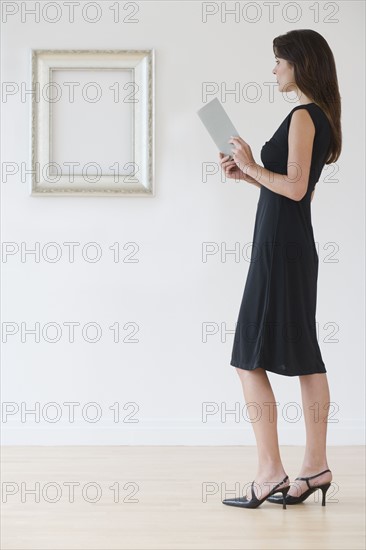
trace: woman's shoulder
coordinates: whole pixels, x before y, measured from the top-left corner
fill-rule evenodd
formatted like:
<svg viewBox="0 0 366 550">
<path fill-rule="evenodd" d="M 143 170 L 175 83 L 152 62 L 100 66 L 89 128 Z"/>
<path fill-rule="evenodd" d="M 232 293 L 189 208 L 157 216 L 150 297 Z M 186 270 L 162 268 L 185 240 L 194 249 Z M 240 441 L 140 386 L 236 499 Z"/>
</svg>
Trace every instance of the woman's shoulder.
<svg viewBox="0 0 366 550">
<path fill-rule="evenodd" d="M 317 129 L 324 125 L 329 126 L 329 122 L 327 116 L 323 110 L 318 104 L 313 102 L 306 104 L 302 104 L 294 106 L 286 118 L 287 128 L 289 128 L 290 121 L 294 112 L 299 109 L 304 109 L 308 111 L 314 123 L 316 129 Z"/>
<path fill-rule="evenodd" d="M 289 118 L 293 113 L 295 111 L 298 109 L 303 109 L 301 108 L 308 110 L 312 115 L 314 112 L 314 116 L 319 116 L 323 117 L 328 120 L 327 116 L 324 111 L 322 107 L 316 103 L 312 102 L 307 104 L 302 104 L 294 106 L 288 115 Z"/>
</svg>

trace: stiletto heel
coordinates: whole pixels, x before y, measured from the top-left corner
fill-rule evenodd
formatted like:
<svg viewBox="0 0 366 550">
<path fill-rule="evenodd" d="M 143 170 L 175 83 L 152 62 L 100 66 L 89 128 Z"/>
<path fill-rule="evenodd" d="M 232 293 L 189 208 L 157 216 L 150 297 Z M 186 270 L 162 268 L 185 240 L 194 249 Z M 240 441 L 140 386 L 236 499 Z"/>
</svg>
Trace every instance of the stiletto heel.
<svg viewBox="0 0 366 550">
<path fill-rule="evenodd" d="M 329 488 L 331 484 L 332 483 L 328 483 L 321 486 L 320 487 L 322 490 L 323 495 L 322 498 L 322 506 L 325 506 L 326 504 L 326 493 Z"/>
<path fill-rule="evenodd" d="M 283 501 L 283 508 L 286 509 L 286 496 L 290 486 L 288 486 L 282 489 L 277 488 L 284 483 L 289 479 L 287 474 L 286 477 L 273 488 L 268 495 L 260 499 L 256 497 L 253 486 L 255 481 L 252 482 L 251 487 L 251 491 L 252 497 L 250 501 L 244 497 L 240 497 L 231 499 L 226 499 L 222 501 L 223 504 L 234 506 L 249 508 L 256 508 L 266 500 L 271 495 L 278 491 L 282 491 Z"/>
<path fill-rule="evenodd" d="M 290 486 L 287 487 L 281 490 L 282 494 L 283 504 L 283 509 L 286 509 L 286 497 L 288 492 L 290 488 Z"/>
<path fill-rule="evenodd" d="M 306 477 L 297 477 L 296 480 L 305 480 L 308 486 L 308 489 L 298 497 L 290 495 L 287 495 L 287 491 L 288 491 L 290 487 L 287 488 L 286 495 L 285 497 L 282 490 L 282 497 L 279 495 L 269 495 L 267 498 L 268 501 L 274 503 L 283 503 L 283 499 L 285 498 L 285 504 L 296 504 L 304 501 L 313 493 L 318 489 L 322 489 L 322 506 L 325 506 L 326 500 L 326 493 L 330 486 L 331 482 L 324 483 L 324 484 L 312 487 L 309 482 L 310 479 L 313 479 L 327 472 L 331 472 L 331 470 L 327 469 L 315 475 Z"/>
</svg>

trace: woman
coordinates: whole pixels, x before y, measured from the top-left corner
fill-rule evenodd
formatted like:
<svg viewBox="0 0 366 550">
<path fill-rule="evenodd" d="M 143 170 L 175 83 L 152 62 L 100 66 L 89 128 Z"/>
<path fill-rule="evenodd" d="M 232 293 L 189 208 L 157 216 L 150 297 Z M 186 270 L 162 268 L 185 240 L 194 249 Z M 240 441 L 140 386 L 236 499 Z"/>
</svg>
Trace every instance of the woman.
<svg viewBox="0 0 366 550">
<path fill-rule="evenodd" d="M 280 92 L 295 92 L 300 104 L 293 108 L 261 151 L 263 167 L 255 162 L 250 146 L 239 136 L 228 141 L 233 144 L 232 159 L 220 152 L 220 163 L 228 178 L 241 179 L 260 188 L 254 231 L 252 255 L 235 332 L 231 362 L 240 378 L 246 403 L 254 402 L 257 407 L 248 407 L 256 438 L 258 457 L 257 473 L 246 497 L 223 500 L 223 504 L 253 508 L 267 500 L 285 505 L 302 502 L 319 487 L 323 493 L 323 502 L 332 479 L 326 456 L 326 442 L 327 420 L 330 398 L 326 370 L 317 341 L 315 316 L 316 308 L 318 261 L 311 220 L 311 203 L 316 185 L 325 164 L 331 164 L 339 158 L 342 144 L 340 98 L 334 57 L 325 39 L 313 30 L 304 29 L 291 31 L 274 39 L 273 46 L 276 62 L 273 72 L 276 76 Z M 277 409 L 267 404 L 276 402 L 266 371 L 288 376 L 299 376 L 306 429 L 306 449 L 299 475 L 295 484 L 290 485 L 280 457 L 277 430 Z"/>
</svg>

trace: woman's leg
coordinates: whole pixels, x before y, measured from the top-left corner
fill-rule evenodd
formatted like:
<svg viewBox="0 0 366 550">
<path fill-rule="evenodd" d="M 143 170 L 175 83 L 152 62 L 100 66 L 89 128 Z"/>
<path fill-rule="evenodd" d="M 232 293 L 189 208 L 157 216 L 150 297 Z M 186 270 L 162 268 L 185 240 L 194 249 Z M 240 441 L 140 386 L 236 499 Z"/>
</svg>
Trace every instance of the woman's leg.
<svg viewBox="0 0 366 550">
<path fill-rule="evenodd" d="M 275 397 L 266 371 L 261 368 L 257 368 L 252 371 L 236 368 L 242 384 L 245 401 L 248 404 L 247 413 L 252 424 L 256 438 L 258 457 L 258 466 L 255 478 L 254 490 L 257 497 L 261 498 L 269 494 L 270 490 L 287 475 L 282 464 L 279 450 L 277 430 L 277 407 L 275 401 Z M 289 479 L 279 487 L 285 487 L 289 485 Z M 249 486 L 246 495 L 250 499 L 251 497 L 250 488 Z"/>
<path fill-rule="evenodd" d="M 305 477 L 317 474 L 329 468 L 326 455 L 326 446 L 327 422 L 330 399 L 330 394 L 326 373 L 316 373 L 318 374 L 305 375 L 299 376 L 300 380 L 302 397 L 303 411 L 305 420 L 306 432 L 306 448 L 302 466 L 298 477 Z M 297 480 L 291 486 L 288 495 L 299 496 L 309 488 L 305 480 Z M 311 486 L 323 484 L 332 480 L 332 473 L 328 472 L 309 481 Z"/>
</svg>

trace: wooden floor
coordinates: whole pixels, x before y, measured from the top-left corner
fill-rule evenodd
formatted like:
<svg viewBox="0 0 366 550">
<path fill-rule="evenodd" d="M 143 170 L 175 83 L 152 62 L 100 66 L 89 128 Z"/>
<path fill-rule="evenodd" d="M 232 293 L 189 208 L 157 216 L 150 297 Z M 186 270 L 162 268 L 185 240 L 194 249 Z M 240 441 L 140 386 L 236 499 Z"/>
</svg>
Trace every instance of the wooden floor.
<svg viewBox="0 0 366 550">
<path fill-rule="evenodd" d="M 256 447 L 190 447 L 184 446 L 168 447 L 3 447 L 2 452 L 2 520 L 1 549 L 17 549 L 108 550 L 117 549 L 140 550 L 200 550 L 268 549 L 353 550 L 365 548 L 365 447 L 328 447 L 328 462 L 333 474 L 332 485 L 328 491 L 326 507 L 321 506 L 321 491 L 317 491 L 301 504 L 289 506 L 284 511 L 281 505 L 265 502 L 256 509 L 239 509 L 221 504 L 226 492 L 236 486 L 241 494 L 246 483 L 250 483 L 255 476 L 257 460 Z M 281 446 L 281 453 L 285 469 L 292 483 L 302 462 L 303 447 Z M 75 482 L 73 500 L 70 486 Z"/>
</svg>

